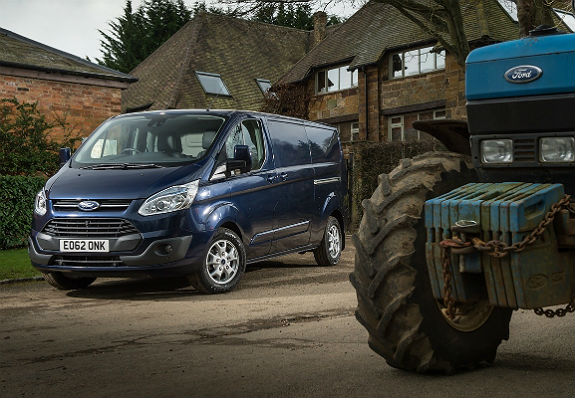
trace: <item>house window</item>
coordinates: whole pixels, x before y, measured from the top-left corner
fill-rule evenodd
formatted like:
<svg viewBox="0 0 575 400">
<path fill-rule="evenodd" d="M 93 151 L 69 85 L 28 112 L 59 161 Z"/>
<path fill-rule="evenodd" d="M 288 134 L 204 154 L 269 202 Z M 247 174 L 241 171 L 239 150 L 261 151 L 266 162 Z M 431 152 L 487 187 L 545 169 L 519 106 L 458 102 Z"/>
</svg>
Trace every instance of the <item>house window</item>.
<svg viewBox="0 0 575 400">
<path fill-rule="evenodd" d="M 221 74 L 209 73 L 205 72 L 195 71 L 195 73 L 202 87 L 206 94 L 210 94 L 227 96 L 231 96 L 226 86 L 221 78 Z"/>
<path fill-rule="evenodd" d="M 438 109 L 438 110 L 419 112 L 421 113 L 413 113 L 402 115 L 392 116 L 388 118 L 388 141 L 417 141 L 422 140 L 422 136 L 426 134 L 413 128 L 413 123 L 418 120 L 427 120 L 431 119 L 435 120 L 442 119 L 446 119 L 446 109 Z"/>
<path fill-rule="evenodd" d="M 395 116 L 389 118 L 388 141 L 405 141 L 404 134 L 404 116 Z"/>
<path fill-rule="evenodd" d="M 518 22 L 517 10 L 517 6 L 514 0 L 498 0 L 499 3 L 512 19 L 513 21 Z"/>
<path fill-rule="evenodd" d="M 359 131 L 359 125 L 358 121 L 351 121 L 347 122 L 342 122 L 337 125 L 340 136 L 341 141 L 347 143 L 358 139 Z"/>
<path fill-rule="evenodd" d="M 269 90 L 271 88 L 271 84 L 270 80 L 262 79 L 259 78 L 255 80 L 259 88 L 262 92 L 264 94 L 266 94 Z"/>
<path fill-rule="evenodd" d="M 357 87 L 358 83 L 358 75 L 357 70 L 352 71 L 348 71 L 349 65 L 321 70 L 316 72 L 316 93 L 320 94 L 348 89 L 353 87 Z"/>
<path fill-rule="evenodd" d="M 352 141 L 356 140 L 359 134 L 359 123 L 357 122 L 352 122 L 351 127 L 351 132 L 350 130 L 351 136 L 351 141 Z"/>
<path fill-rule="evenodd" d="M 417 75 L 445 68 L 445 51 L 443 50 L 439 52 L 432 52 L 433 47 L 427 47 L 393 54 L 390 61 L 391 78 L 401 78 L 403 77 Z"/>
<path fill-rule="evenodd" d="M 562 20 L 562 22 L 572 31 L 570 32 L 575 32 L 575 15 L 571 13 L 561 10 L 557 9 L 553 9 L 558 18 Z"/>
</svg>

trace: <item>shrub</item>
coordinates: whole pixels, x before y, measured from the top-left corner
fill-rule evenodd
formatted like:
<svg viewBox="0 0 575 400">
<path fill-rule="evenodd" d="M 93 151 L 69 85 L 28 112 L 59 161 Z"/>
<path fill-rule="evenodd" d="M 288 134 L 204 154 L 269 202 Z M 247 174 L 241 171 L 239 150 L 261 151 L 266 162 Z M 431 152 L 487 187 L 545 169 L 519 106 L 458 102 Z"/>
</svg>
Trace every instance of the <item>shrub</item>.
<svg viewBox="0 0 575 400">
<path fill-rule="evenodd" d="M 50 176 L 59 169 L 58 158 L 58 147 L 69 146 L 78 139 L 69 132 L 62 143 L 57 142 L 49 137 L 50 130 L 57 126 L 65 129 L 67 125 L 65 119 L 55 117 L 55 122 L 49 122 L 44 114 L 37 109 L 37 103 L 21 103 L 15 98 L 0 99 L 0 144 L 0 175 L 21 175 L 43 173 Z"/>
<path fill-rule="evenodd" d="M 42 177 L 16 176 L 0 176 L 0 249 L 4 249 L 22 246 L 26 245 L 28 236 L 30 229 L 33 212 L 35 195 L 44 185 L 46 180 Z"/>
<path fill-rule="evenodd" d="M 351 175 L 352 179 L 351 186 L 352 199 L 350 212 L 351 216 L 350 231 L 355 231 L 359 225 L 363 214 L 363 209 L 361 204 L 364 199 L 369 198 L 378 186 L 378 176 L 383 173 L 389 173 L 398 165 L 401 159 L 408 158 L 412 158 L 417 155 L 428 151 L 437 150 L 438 146 L 442 146 L 436 141 L 420 141 L 416 142 L 394 142 L 372 143 L 356 143 L 351 145 L 349 151 L 353 159 Z"/>
</svg>

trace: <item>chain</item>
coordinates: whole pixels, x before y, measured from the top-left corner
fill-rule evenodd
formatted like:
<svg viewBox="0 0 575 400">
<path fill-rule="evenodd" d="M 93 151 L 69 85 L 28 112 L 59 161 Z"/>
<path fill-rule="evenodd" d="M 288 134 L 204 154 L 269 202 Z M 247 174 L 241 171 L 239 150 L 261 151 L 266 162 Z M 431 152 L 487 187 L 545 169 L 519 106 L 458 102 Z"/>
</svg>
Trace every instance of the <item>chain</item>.
<svg viewBox="0 0 575 400">
<path fill-rule="evenodd" d="M 552 318 L 556 316 L 559 317 L 564 317 L 567 313 L 571 313 L 575 312 L 575 305 L 573 301 L 566 306 L 566 307 L 553 310 L 549 309 L 545 310 L 542 308 L 538 308 L 534 309 L 535 314 L 542 316 L 544 315 L 549 318 Z"/>
<path fill-rule="evenodd" d="M 444 304 L 446 307 L 446 314 L 448 318 L 452 320 L 455 316 L 455 304 L 456 302 L 452 295 L 451 274 L 450 262 L 451 252 L 451 247 L 442 247 L 442 257 L 443 277 L 444 283 L 443 298 Z"/>
<path fill-rule="evenodd" d="M 517 253 L 523 251 L 528 246 L 536 242 L 538 238 L 542 236 L 548 226 L 554 219 L 557 213 L 564 209 L 568 209 L 571 213 L 575 207 L 570 203 L 571 195 L 565 195 L 559 201 L 552 205 L 550 210 L 547 212 L 542 220 L 535 229 L 528 234 L 522 241 L 509 245 L 507 243 L 497 240 L 492 240 L 487 242 L 483 242 L 476 237 L 473 241 L 473 247 L 479 251 L 488 251 L 490 255 L 499 258 L 505 257 L 510 251 Z"/>
<path fill-rule="evenodd" d="M 542 220 L 535 229 L 528 234 L 522 241 L 514 243 L 510 245 L 504 242 L 497 240 L 492 240 L 485 243 L 478 238 L 474 238 L 470 241 L 464 241 L 455 236 L 450 239 L 446 239 L 440 242 L 442 249 L 442 263 L 444 287 L 443 294 L 443 301 L 447 309 L 446 314 L 452 320 L 455 316 L 455 306 L 456 302 L 452 295 L 452 291 L 451 282 L 452 278 L 451 271 L 451 248 L 457 249 L 458 253 L 462 254 L 473 248 L 478 251 L 487 251 L 489 255 L 498 258 L 505 257 L 510 251 L 517 253 L 524 251 L 529 246 L 536 242 L 538 238 L 542 236 L 546 228 L 554 219 L 557 213 L 566 208 L 571 214 L 575 214 L 575 203 L 570 203 L 571 195 L 565 195 L 559 201 L 553 204 Z M 533 311 L 538 315 L 544 315 L 551 319 L 555 316 L 562 317 L 569 313 L 575 312 L 575 302 L 572 300 L 565 308 L 561 308 L 554 310 L 537 308 Z"/>
</svg>

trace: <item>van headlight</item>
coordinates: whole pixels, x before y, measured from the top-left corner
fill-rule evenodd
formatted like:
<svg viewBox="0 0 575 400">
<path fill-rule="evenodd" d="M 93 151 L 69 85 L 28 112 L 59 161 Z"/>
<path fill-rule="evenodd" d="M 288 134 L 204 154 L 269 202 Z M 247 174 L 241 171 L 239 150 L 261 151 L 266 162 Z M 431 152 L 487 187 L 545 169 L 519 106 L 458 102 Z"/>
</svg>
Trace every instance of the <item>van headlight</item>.
<svg viewBox="0 0 575 400">
<path fill-rule="evenodd" d="M 35 198 L 35 202 L 34 211 L 37 215 L 42 216 L 46 214 L 47 210 L 47 200 L 45 194 L 44 188 L 37 193 L 37 194 Z"/>
<path fill-rule="evenodd" d="M 483 163 L 509 163 L 513 162 L 513 144 L 512 140 L 508 139 L 497 139 L 493 140 L 485 140 L 481 141 L 481 157 Z"/>
<path fill-rule="evenodd" d="M 199 180 L 197 180 L 187 184 L 179 185 L 170 187 L 159 192 L 146 199 L 138 211 L 139 215 L 146 216 L 167 213 L 188 208 L 190 207 L 197 193 L 198 189 Z"/>
<path fill-rule="evenodd" d="M 545 162 L 571 162 L 575 161 L 575 141 L 573 137 L 549 137 L 545 138 L 541 138 L 539 142 L 539 147 L 540 161 Z"/>
</svg>

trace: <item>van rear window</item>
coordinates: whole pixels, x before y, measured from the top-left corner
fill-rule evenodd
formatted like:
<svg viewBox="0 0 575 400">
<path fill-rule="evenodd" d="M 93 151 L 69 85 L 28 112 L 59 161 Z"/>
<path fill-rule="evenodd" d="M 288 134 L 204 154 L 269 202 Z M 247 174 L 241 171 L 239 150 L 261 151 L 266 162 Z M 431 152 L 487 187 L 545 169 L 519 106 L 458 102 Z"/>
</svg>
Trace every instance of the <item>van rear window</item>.
<svg viewBox="0 0 575 400">
<path fill-rule="evenodd" d="M 340 149 L 336 130 L 323 128 L 306 126 L 307 135 L 310 141 L 312 162 L 314 163 L 331 162 L 340 162 Z"/>
<path fill-rule="evenodd" d="M 296 165 L 307 164 L 311 164 L 309 142 L 303 125 L 276 121 L 269 121 L 268 126 L 274 152 L 275 167 L 286 167 Z"/>
</svg>

